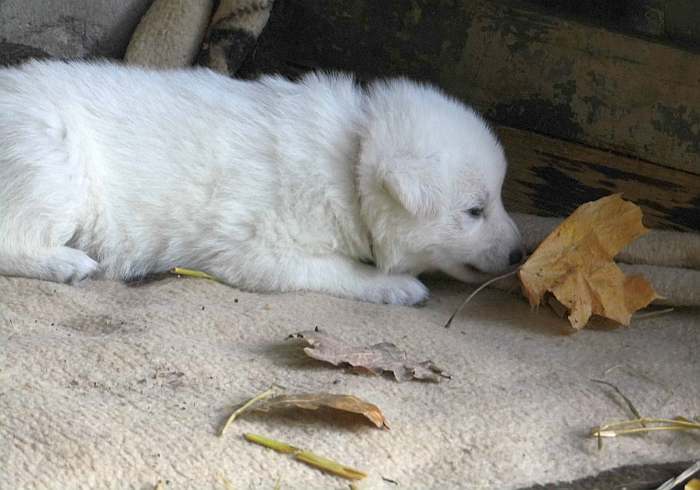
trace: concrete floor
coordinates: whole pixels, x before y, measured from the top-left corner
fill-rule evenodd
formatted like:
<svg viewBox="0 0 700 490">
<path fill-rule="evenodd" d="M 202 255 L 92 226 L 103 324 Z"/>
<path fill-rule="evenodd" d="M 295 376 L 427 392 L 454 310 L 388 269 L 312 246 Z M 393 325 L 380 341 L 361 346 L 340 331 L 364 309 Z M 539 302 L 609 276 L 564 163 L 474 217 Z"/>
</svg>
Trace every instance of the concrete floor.
<svg viewBox="0 0 700 490">
<path fill-rule="evenodd" d="M 121 57 L 125 51 L 128 41 L 140 18 L 153 0 L 66 0 L 55 2 L 48 2 L 44 0 L 1 0 L 0 5 L 0 41 L 24 44 L 45 50 L 51 55 L 65 57 L 78 57 L 90 55 Z"/>
</svg>

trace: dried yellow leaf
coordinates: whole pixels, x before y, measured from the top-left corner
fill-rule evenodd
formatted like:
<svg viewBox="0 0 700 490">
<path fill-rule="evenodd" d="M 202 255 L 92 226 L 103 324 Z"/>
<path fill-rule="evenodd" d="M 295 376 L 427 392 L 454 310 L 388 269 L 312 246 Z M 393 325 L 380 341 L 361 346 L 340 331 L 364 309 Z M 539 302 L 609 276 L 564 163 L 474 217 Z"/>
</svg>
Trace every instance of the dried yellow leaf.
<svg viewBox="0 0 700 490">
<path fill-rule="evenodd" d="M 686 483 L 685 488 L 684 490 L 700 490 L 700 479 L 692 479 Z"/>
<path fill-rule="evenodd" d="M 641 276 L 626 276 L 613 261 L 614 256 L 630 242 L 648 231 L 642 224 L 642 213 L 639 207 L 622 199 L 620 195 L 616 194 L 580 206 L 545 239 L 520 269 L 519 274 L 525 295 L 533 306 L 539 305 L 546 293 L 550 291 L 568 311 L 568 318 L 572 326 L 577 329 L 583 328 L 593 314 L 603 317 L 628 326 L 633 312 L 646 306 L 658 296 L 649 282 Z"/>
</svg>

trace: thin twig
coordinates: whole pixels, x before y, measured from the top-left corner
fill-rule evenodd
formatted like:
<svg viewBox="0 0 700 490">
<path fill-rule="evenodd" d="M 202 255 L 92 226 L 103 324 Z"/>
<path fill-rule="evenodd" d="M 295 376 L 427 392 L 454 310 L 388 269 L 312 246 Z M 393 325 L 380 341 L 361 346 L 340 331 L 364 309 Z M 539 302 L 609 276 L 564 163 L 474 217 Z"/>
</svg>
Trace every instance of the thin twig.
<svg viewBox="0 0 700 490">
<path fill-rule="evenodd" d="M 674 311 L 675 309 L 672 307 L 661 310 L 645 313 L 641 313 L 633 315 L 631 319 L 636 320 L 646 319 L 666 314 Z"/>
<path fill-rule="evenodd" d="M 239 415 L 249 409 L 253 405 L 258 402 L 271 396 L 276 392 L 276 388 L 277 387 L 273 386 L 249 400 L 231 414 L 222 428 L 219 434 L 219 437 L 222 437 L 229 426 Z"/>
<path fill-rule="evenodd" d="M 627 405 L 632 414 L 638 419 L 642 419 L 641 415 L 632 403 L 621 391 L 618 387 L 613 384 L 603 380 L 591 379 L 593 382 L 606 385 L 612 388 L 620 395 Z"/>
<path fill-rule="evenodd" d="M 485 288 L 491 284 L 495 282 L 517 274 L 520 269 L 515 270 L 502 275 L 491 279 L 484 283 L 468 296 L 455 312 L 452 314 L 444 326 L 444 328 L 449 328 L 451 324 L 454 319 L 464 308 L 471 300 L 475 295 Z"/>
</svg>

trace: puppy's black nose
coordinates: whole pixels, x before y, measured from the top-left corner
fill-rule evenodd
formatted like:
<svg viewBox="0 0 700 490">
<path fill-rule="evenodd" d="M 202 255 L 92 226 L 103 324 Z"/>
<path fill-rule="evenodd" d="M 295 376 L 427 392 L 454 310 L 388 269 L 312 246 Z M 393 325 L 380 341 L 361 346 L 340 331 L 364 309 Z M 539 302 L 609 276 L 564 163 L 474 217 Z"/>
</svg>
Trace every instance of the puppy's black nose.
<svg viewBox="0 0 700 490">
<path fill-rule="evenodd" d="M 521 263 L 523 259 L 523 251 L 519 248 L 511 251 L 509 255 L 509 264 L 512 265 L 517 265 Z"/>
</svg>

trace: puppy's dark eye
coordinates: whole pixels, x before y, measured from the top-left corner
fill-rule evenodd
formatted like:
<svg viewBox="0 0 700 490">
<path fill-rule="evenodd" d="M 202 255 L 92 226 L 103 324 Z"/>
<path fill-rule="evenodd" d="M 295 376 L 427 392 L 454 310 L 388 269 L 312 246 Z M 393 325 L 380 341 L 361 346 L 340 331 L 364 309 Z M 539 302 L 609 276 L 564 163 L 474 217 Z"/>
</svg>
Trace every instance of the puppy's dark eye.
<svg viewBox="0 0 700 490">
<path fill-rule="evenodd" d="M 474 218 L 477 218 L 482 216 L 484 211 L 484 209 L 480 207 L 472 207 L 467 210 L 466 213 L 470 216 Z"/>
</svg>

